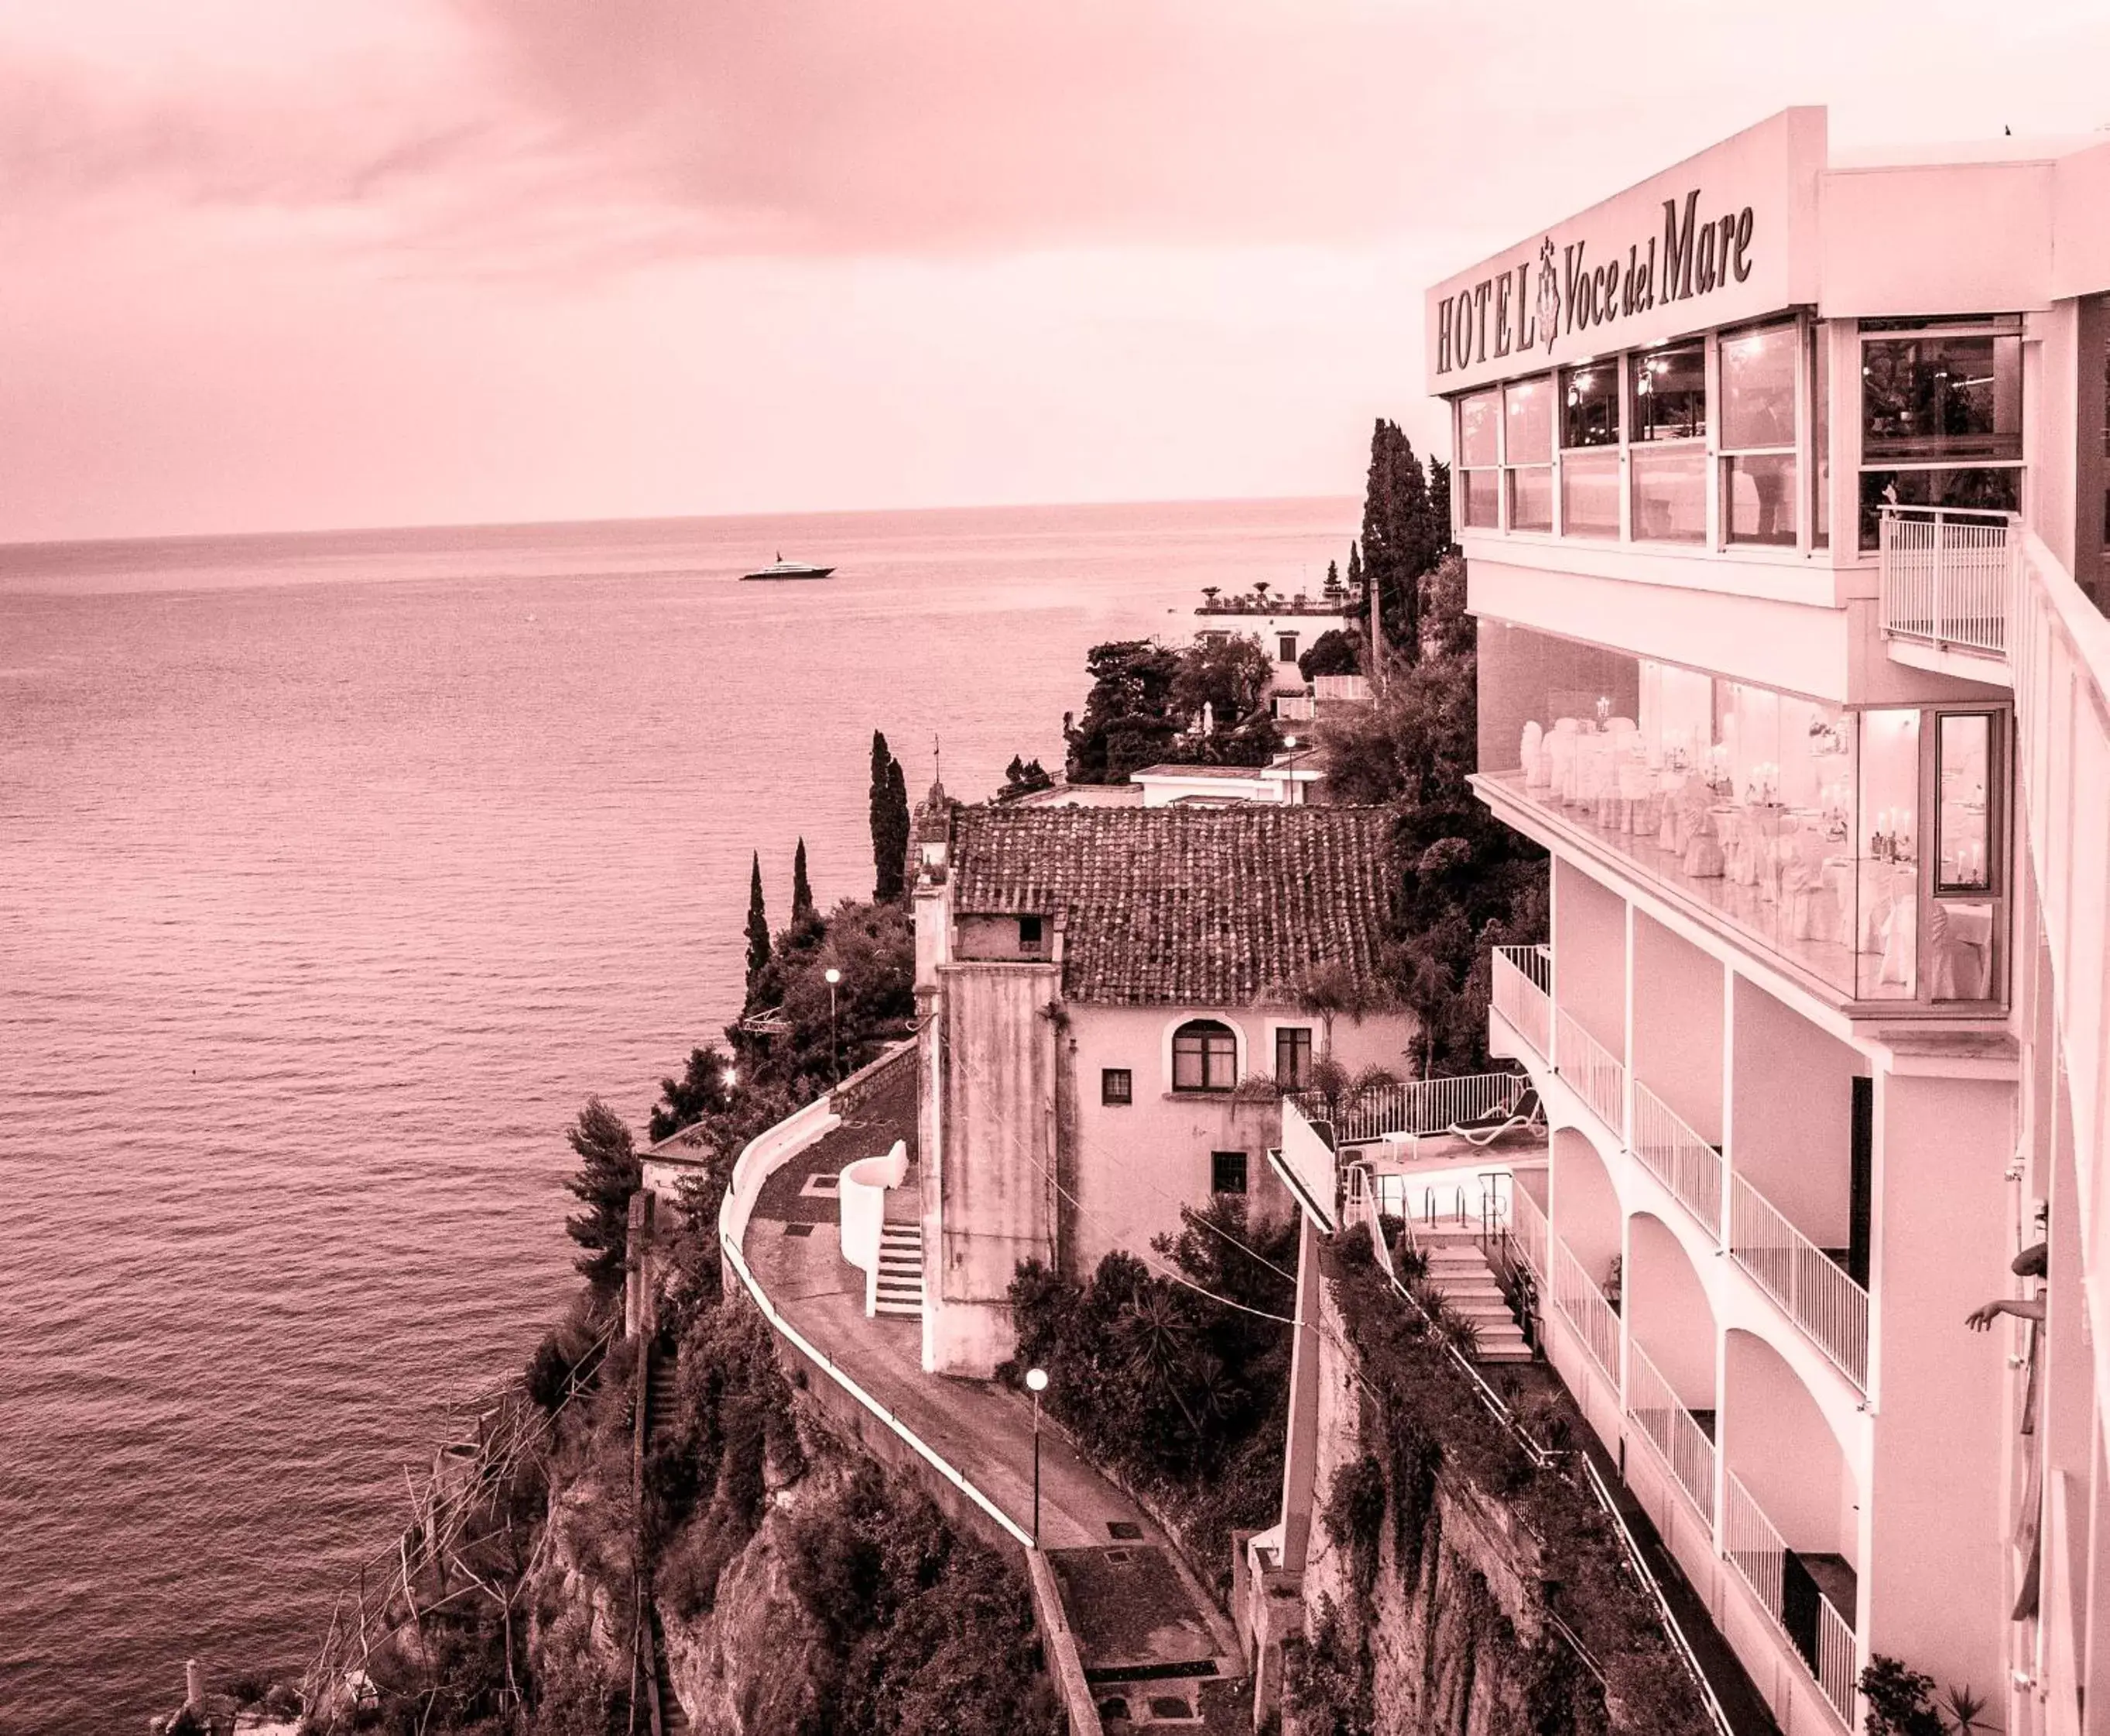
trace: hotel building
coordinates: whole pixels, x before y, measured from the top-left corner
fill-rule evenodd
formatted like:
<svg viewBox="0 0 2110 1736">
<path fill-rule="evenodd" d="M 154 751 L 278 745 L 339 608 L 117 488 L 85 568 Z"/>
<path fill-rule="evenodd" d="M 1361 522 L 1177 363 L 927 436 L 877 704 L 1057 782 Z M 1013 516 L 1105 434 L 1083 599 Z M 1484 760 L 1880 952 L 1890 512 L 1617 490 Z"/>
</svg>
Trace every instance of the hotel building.
<svg viewBox="0 0 2110 1736">
<path fill-rule="evenodd" d="M 2110 138 L 1852 157 L 1829 152 L 1822 110 L 1789 110 L 1437 286 L 1427 294 L 1427 380 L 1453 416 L 1456 516 L 1479 642 L 1479 795 L 1497 816 L 1551 852 L 1551 943 L 1496 959 L 1491 1046 L 1529 1071 L 1549 1113 L 1550 1164 L 1515 1184 L 1514 1229 L 1537 1272 L 1548 1354 L 1786 1730 L 1858 1728 L 1858 1674 L 1877 1655 L 1979 1692 L 2008 1732 L 2079 1733 L 2110 1703 L 2110 1213 L 2104 1202 L 2106 895 L 2110 893 L 2110 626 L 2099 612 L 2110 519 Z M 1966 1316 L 2006 1300 L 1982 1336 Z"/>
</svg>

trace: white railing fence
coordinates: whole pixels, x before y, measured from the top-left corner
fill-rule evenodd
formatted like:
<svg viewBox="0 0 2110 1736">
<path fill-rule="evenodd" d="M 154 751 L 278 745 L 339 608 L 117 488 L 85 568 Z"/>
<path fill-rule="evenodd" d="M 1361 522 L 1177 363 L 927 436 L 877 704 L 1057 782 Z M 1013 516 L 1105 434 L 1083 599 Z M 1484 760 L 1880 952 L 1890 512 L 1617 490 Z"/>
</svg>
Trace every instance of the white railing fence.
<svg viewBox="0 0 2110 1736">
<path fill-rule="evenodd" d="M 1633 1085 L 1633 1126 L 1631 1149 L 1640 1161 L 1705 1228 L 1710 1238 L 1718 1244 L 1722 1218 L 1723 1164 L 1721 1154 L 1637 1078 Z"/>
<path fill-rule="evenodd" d="M 1315 699 L 1309 694 L 1278 694 L 1275 701 L 1275 714 L 1278 720 L 1288 721 L 1304 721 L 1316 719 Z"/>
<path fill-rule="evenodd" d="M 1542 1060 L 1550 1060 L 1551 1052 L 1552 1005 L 1551 995 L 1551 952 L 1545 946 L 1502 947 L 1493 948 L 1492 998 L 1494 1008 Z"/>
<path fill-rule="evenodd" d="M 1723 1546 L 1724 1554 L 1800 1657 L 1802 1647 L 1787 1629 L 1785 1605 L 1786 1546 L 1780 1534 L 1733 1472 L 1725 1470 Z M 1853 1626 L 1820 1591 L 1818 1596 L 1814 1659 L 1804 1660 L 1825 1698 L 1850 1729 L 1853 1726 L 1858 1676 L 1858 1646 Z"/>
<path fill-rule="evenodd" d="M 1625 1067 L 1566 1010 L 1555 1011 L 1555 1072 L 1568 1083 L 1623 1143 L 1625 1133 Z"/>
<path fill-rule="evenodd" d="M 1555 1235 L 1551 1238 L 1551 1269 L 1550 1288 L 1554 1303 L 1582 1339 L 1591 1354 L 1616 1390 L 1619 1383 L 1619 1321 L 1604 1295 L 1562 1238 Z"/>
<path fill-rule="evenodd" d="M 1714 1514 L 1715 1444 L 1678 1398 L 1638 1342 L 1630 1338 L 1628 1349 L 1627 1412 L 1655 1449 L 1705 1521 L 1711 1527 Z"/>
<path fill-rule="evenodd" d="M 1388 1136 L 1441 1133 L 1457 1125 L 1469 1125 L 1515 1106 L 1529 1081 L 1524 1074 L 1505 1072 L 1426 1079 L 1375 1087 L 1342 1101 L 1330 1117 L 1324 1101 L 1311 1092 L 1297 1093 L 1297 1104 L 1309 1119 L 1331 1120 L 1337 1146 L 1371 1142 Z"/>
<path fill-rule="evenodd" d="M 1550 1229 L 1545 1209 L 1520 1184 L 1511 1187 L 1510 1196 L 1509 1232 L 1521 1258 L 1543 1289 L 1547 1281 Z"/>
<path fill-rule="evenodd" d="M 2004 657 L 2009 644 L 2009 615 L 2022 541 L 2015 514 L 1953 509 L 1885 507 L 1879 521 L 1879 563 L 1883 630 L 1893 636 Z"/>
<path fill-rule="evenodd" d="M 1859 1673 L 1856 1637 L 1853 1626 L 1820 1592 L 1817 1639 L 1817 1661 L 1813 1673 L 1827 1701 L 1850 1728 L 1853 1725 Z"/>
<path fill-rule="evenodd" d="M 1313 696 L 1318 701 L 1361 702 L 1370 698 L 1371 691 L 1368 677 L 1360 674 L 1321 676 L 1312 678 Z"/>
<path fill-rule="evenodd" d="M 1869 1300 L 1868 1292 L 1792 1224 L 1745 1178 L 1732 1176 L 1728 1251 L 1818 1347 L 1863 1392 L 1867 1388 Z"/>
</svg>

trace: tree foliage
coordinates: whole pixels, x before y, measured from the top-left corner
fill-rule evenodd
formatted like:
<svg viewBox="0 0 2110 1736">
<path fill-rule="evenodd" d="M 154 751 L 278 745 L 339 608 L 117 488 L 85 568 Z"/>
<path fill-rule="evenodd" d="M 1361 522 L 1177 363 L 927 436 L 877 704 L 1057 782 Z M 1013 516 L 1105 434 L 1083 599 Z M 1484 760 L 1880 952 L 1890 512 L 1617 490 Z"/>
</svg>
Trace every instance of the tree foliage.
<svg viewBox="0 0 2110 1736">
<path fill-rule="evenodd" d="M 802 835 L 798 840 L 795 855 L 791 909 L 791 920 L 794 925 L 814 917 L 816 911 L 808 874 L 806 846 Z"/>
<path fill-rule="evenodd" d="M 1025 795 L 1050 788 L 1053 780 L 1038 758 L 1029 761 L 1015 755 L 1007 768 L 1005 784 L 998 792 L 996 799 L 1000 802 L 1014 801 Z"/>
<path fill-rule="evenodd" d="M 1125 783 L 1132 773 L 1157 762 L 1264 765 L 1280 742 L 1265 703 L 1274 667 L 1256 640 L 1234 634 L 1175 649 L 1149 640 L 1109 642 L 1093 647 L 1086 658 L 1092 683 L 1083 715 L 1064 719 L 1068 753 L 1065 774 L 1071 784 Z M 1207 705 L 1215 730 L 1207 736 L 1190 732 Z"/>
<path fill-rule="evenodd" d="M 1349 675 L 1361 672 L 1363 640 L 1361 634 L 1354 628 L 1334 628 L 1322 633 L 1298 659 L 1298 670 L 1308 681 L 1318 676 Z"/>
<path fill-rule="evenodd" d="M 875 873 L 873 901 L 882 903 L 898 901 L 904 896 L 906 868 L 912 826 L 905 775 L 898 759 L 892 755 L 884 734 L 875 730 L 871 752 L 871 779 L 868 802 L 869 821 Z"/>
<path fill-rule="evenodd" d="M 567 1233 L 583 1250 L 574 1264 L 597 1293 L 609 1294 L 620 1283 L 626 1254 L 629 1201 L 642 1181 L 642 1164 L 636 1155 L 630 1128 L 597 1096 L 590 1096 L 566 1136 L 582 1166 L 565 1185 L 586 1209 L 567 1218 Z"/>
<path fill-rule="evenodd" d="M 1464 565 L 1451 557 L 1422 584 L 1425 655 L 1363 708 L 1320 726 L 1332 800 L 1386 806 L 1394 815 L 1393 848 L 1400 870 L 1395 934 L 1387 956 L 1387 974 L 1422 1023 L 1426 1069 L 1466 1071 L 1483 1065 L 1491 947 L 1541 940 L 1546 931 L 1546 872 L 1542 852 L 1494 818 L 1469 787 L 1477 762 L 1477 653 L 1472 620 L 1465 612 Z"/>
<path fill-rule="evenodd" d="M 1035 1365 L 1051 1374 L 1045 1400 L 1053 1415 L 1075 1430 L 1089 1455 L 1135 1479 L 1183 1494 L 1196 1516 L 1187 1529 L 1196 1552 L 1209 1561 L 1222 1558 L 1229 1526 L 1266 1521 L 1279 1495 L 1291 1340 L 1283 1319 L 1294 1311 L 1295 1220 L 1252 1221 L 1241 1199 L 1224 1197 L 1203 1211 L 1183 1210 L 1183 1231 L 1152 1244 L 1161 1259 L 1192 1282 L 1179 1284 L 1127 1253 L 1108 1254 L 1089 1279 L 1079 1284 L 1034 1259 L 1021 1264 L 1008 1292 L 1019 1333 L 1016 1359 L 998 1373 L 1014 1381 Z"/>
<path fill-rule="evenodd" d="M 692 1049 L 681 1075 L 661 1079 L 661 1099 L 650 1114 L 648 1142 L 655 1145 L 728 1105 L 731 1096 L 729 1077 L 732 1064 L 728 1057 L 714 1046 Z"/>
<path fill-rule="evenodd" d="M 746 1006 L 754 1006 L 758 981 L 769 964 L 771 955 L 771 938 L 758 851 L 752 857 L 750 893 L 745 928 L 746 947 Z"/>
</svg>

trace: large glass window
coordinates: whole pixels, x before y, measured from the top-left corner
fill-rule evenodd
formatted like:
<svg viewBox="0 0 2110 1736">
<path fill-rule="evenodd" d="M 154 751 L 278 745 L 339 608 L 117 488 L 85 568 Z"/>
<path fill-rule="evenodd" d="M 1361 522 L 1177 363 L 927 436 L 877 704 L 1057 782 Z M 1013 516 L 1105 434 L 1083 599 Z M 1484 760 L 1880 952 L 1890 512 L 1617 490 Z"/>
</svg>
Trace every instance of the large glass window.
<svg viewBox="0 0 2110 1736">
<path fill-rule="evenodd" d="M 1992 717 L 1985 713 L 1942 714 L 1938 729 L 1937 891 L 1989 891 L 1993 881 L 1988 773 L 1990 759 Z"/>
<path fill-rule="evenodd" d="M 2022 455 L 2022 374 L 2019 319 L 2009 315 L 1988 330 L 1944 331 L 1915 328 L 1909 322 L 1869 322 L 1863 326 L 1859 547 L 1877 547 L 1881 509 L 1885 504 L 2008 513 L 2019 511 Z"/>
<path fill-rule="evenodd" d="M 1510 530 L 1549 531 L 1552 531 L 1551 472 L 1554 387 L 1551 375 L 1509 383 L 1503 390 L 1505 432 L 1504 454 Z"/>
<path fill-rule="evenodd" d="M 1466 396 L 1459 401 L 1457 447 L 1462 524 L 1466 527 L 1494 529 L 1500 526 L 1501 394 L 1489 390 Z"/>
<path fill-rule="evenodd" d="M 1236 1039 L 1232 1031 L 1220 1022 L 1196 1019 L 1180 1027 L 1174 1035 L 1173 1083 L 1176 1091 L 1230 1091 L 1236 1084 Z"/>
<path fill-rule="evenodd" d="M 1791 546 L 1797 542 L 1795 472 L 1797 341 L 1795 327 L 1790 322 L 1723 336 L 1719 346 L 1722 394 L 1723 515 L 1725 539 L 1730 542 Z"/>
<path fill-rule="evenodd" d="M 1619 490 L 1621 424 L 1620 368 L 1617 358 L 1563 370 L 1559 377 L 1561 405 L 1561 491 L 1563 531 L 1567 535 L 1616 537 L 1620 531 Z"/>
<path fill-rule="evenodd" d="M 1284 1087 L 1302 1089 L 1308 1083 L 1312 1057 L 1312 1030 L 1308 1027 L 1280 1027 L 1275 1033 L 1275 1082 Z"/>
<path fill-rule="evenodd" d="M 1829 350 L 1823 326 L 1813 326 L 1809 332 L 1809 363 L 1813 403 L 1812 451 L 1813 460 L 1812 515 L 1812 546 L 1821 549 L 1829 548 L 1831 500 Z"/>
<path fill-rule="evenodd" d="M 1706 536 L 1707 462 L 1704 442 L 1707 423 L 1705 344 L 1696 341 L 1639 355 L 1633 358 L 1629 409 L 1633 537 L 1641 540 L 1704 542 Z"/>
</svg>

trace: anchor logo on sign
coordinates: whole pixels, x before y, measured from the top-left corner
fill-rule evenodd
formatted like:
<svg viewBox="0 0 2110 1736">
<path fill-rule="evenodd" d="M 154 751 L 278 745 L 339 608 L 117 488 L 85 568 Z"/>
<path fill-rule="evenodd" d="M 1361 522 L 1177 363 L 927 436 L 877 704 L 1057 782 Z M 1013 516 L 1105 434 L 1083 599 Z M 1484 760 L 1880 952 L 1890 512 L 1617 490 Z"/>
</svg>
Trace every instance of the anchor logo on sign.
<svg viewBox="0 0 2110 1736">
<path fill-rule="evenodd" d="M 1560 310 L 1560 292 L 1553 242 L 1550 236 L 1542 240 L 1540 256 L 1536 315 L 1539 329 L 1543 332 L 1549 352 L 1558 336 Z"/>
</svg>

